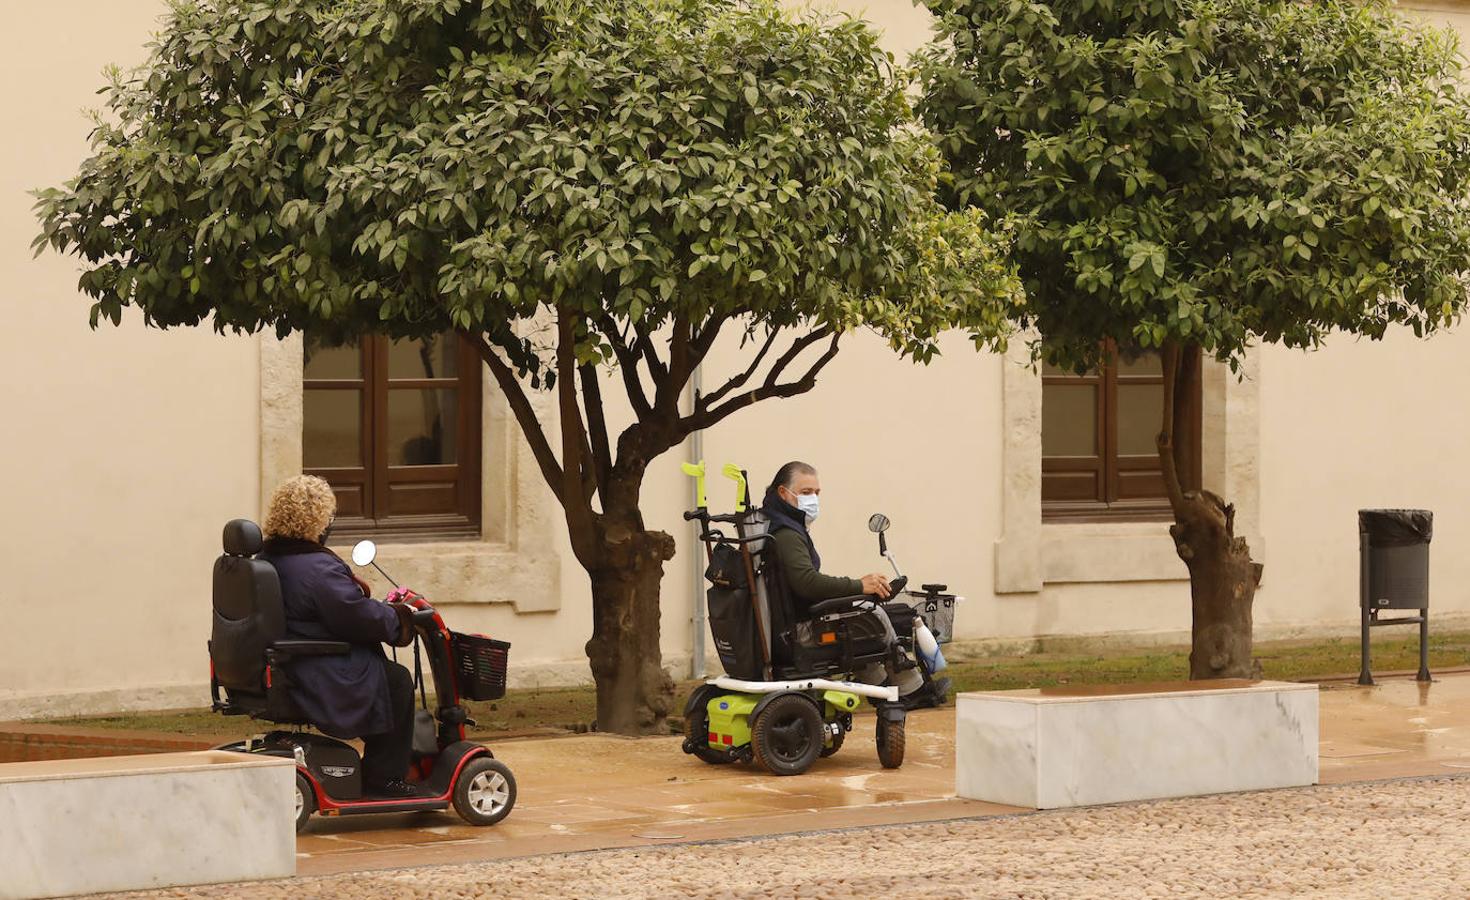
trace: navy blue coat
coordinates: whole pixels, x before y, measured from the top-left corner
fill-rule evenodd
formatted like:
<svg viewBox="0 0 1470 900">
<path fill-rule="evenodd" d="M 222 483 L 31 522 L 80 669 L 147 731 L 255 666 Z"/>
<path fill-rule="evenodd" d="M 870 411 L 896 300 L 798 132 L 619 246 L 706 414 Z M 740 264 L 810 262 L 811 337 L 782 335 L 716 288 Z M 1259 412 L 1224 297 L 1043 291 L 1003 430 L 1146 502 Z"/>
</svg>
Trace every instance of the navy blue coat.
<svg viewBox="0 0 1470 900">
<path fill-rule="evenodd" d="M 391 732 L 393 723 L 382 642 L 394 643 L 400 635 L 400 618 L 387 604 L 366 596 L 352 578 L 346 562 L 316 542 L 288 539 L 271 539 L 258 556 L 271 563 L 278 573 L 283 597 L 287 638 L 345 641 L 353 645 L 347 655 L 304 657 L 290 663 L 291 696 L 314 725 L 324 732 L 344 739 Z"/>
</svg>

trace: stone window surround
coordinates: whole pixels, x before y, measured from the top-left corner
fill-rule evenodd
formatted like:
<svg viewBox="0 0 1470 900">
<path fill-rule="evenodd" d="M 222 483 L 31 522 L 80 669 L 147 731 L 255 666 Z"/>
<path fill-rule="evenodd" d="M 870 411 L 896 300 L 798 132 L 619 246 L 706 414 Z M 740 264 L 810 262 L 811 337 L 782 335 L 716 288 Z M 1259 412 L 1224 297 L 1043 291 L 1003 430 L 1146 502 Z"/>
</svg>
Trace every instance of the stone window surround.
<svg viewBox="0 0 1470 900">
<path fill-rule="evenodd" d="M 1042 382 L 1040 373 L 1033 367 L 1025 339 L 1014 340 L 1003 359 L 1002 390 L 1003 445 L 1002 534 L 996 545 L 994 591 L 998 594 L 1039 593 L 1046 584 L 1188 580 L 1187 571 L 1168 537 L 1168 522 L 1041 522 L 1041 430 Z M 1265 548 L 1259 532 L 1259 351 L 1253 347 L 1246 356 L 1238 379 L 1223 365 L 1206 359 L 1202 374 L 1202 484 L 1236 505 L 1236 533 L 1248 539 L 1255 561 L 1265 561 Z"/>
<path fill-rule="evenodd" d="M 479 540 L 425 541 L 396 540 L 379 542 L 379 564 L 401 582 L 442 603 L 512 603 L 517 613 L 557 611 L 561 606 L 560 571 L 555 525 L 558 512 L 511 412 L 487 371 L 482 371 L 482 532 Z M 278 340 L 270 331 L 260 334 L 260 508 L 263 514 L 275 485 L 302 470 L 303 383 L 303 342 L 299 332 Z M 545 413 L 546 397 L 538 393 L 530 398 L 539 415 Z"/>
</svg>

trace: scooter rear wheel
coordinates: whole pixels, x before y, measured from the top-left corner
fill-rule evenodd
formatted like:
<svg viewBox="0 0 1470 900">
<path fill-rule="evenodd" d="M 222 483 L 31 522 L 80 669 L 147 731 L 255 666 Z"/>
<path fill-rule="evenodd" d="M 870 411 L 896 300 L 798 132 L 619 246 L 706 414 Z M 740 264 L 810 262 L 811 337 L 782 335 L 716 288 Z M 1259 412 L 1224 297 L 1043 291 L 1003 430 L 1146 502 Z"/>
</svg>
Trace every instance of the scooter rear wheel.
<svg viewBox="0 0 1470 900">
<path fill-rule="evenodd" d="M 297 771 L 295 777 L 295 829 L 297 833 L 302 832 L 306 827 L 317 806 L 314 790 L 305 776 Z"/>
<path fill-rule="evenodd" d="M 815 703 L 803 695 L 793 693 L 776 696 L 759 714 L 753 725 L 751 742 L 755 761 L 763 768 L 775 775 L 795 775 L 803 773 L 816 761 L 824 745 L 824 728 L 822 718 Z"/>
<path fill-rule="evenodd" d="M 452 800 L 455 810 L 470 824 L 483 827 L 496 824 L 507 816 L 515 804 L 517 793 L 516 782 L 509 768 L 499 761 L 487 756 L 479 756 L 465 765 L 455 784 Z"/>
</svg>

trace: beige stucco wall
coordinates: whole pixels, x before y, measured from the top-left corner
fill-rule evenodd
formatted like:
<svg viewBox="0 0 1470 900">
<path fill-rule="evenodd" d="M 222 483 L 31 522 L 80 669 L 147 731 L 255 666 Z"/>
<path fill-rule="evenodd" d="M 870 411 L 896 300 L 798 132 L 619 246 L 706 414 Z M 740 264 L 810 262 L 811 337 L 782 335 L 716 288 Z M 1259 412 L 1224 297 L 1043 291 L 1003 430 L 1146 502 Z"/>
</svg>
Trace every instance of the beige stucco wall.
<svg viewBox="0 0 1470 900">
<path fill-rule="evenodd" d="M 0 113 L 15 137 L 0 146 L 0 301 L 7 316 L 0 337 L 6 439 L 0 442 L 0 614 L 23 630 L 0 657 L 0 716 L 202 702 L 210 570 L 222 521 L 259 514 L 260 497 L 300 463 L 299 347 L 272 338 L 221 337 L 207 330 L 145 331 L 135 319 L 91 333 L 72 261 L 26 249 L 36 229 L 26 190 L 65 179 L 85 153 L 83 106 L 94 103 L 103 63 L 138 61 L 161 0 L 70 1 L 12 10 L 0 47 Z M 826 569 L 855 573 L 884 569 L 864 520 L 875 509 L 892 516 L 892 549 L 915 580 L 941 580 L 969 598 L 957 621 L 960 638 L 1018 645 L 1046 635 L 1122 635 L 1127 641 L 1176 637 L 1188 627 L 1188 588 L 1161 526 L 1042 526 L 1031 504 L 1039 387 L 1018 359 L 977 354 L 957 335 L 927 368 L 894 359 L 875 337 L 855 334 L 809 396 L 758 405 L 705 434 L 703 455 L 713 471 L 729 460 L 750 469 L 757 495 L 776 466 L 793 457 L 818 464 L 825 489 L 817 531 Z M 1338 339 L 1316 355 L 1265 348 L 1252 358 L 1243 384 L 1216 370 L 1207 386 L 1207 476 L 1241 505 L 1242 522 L 1268 567 L 1256 610 L 1260 635 L 1351 630 L 1356 622 L 1356 507 L 1423 504 L 1438 512 L 1433 574 L 1436 615 L 1470 613 L 1470 599 L 1455 589 L 1470 573 L 1459 514 L 1470 497 L 1454 463 L 1470 448 L 1470 422 L 1455 414 L 1470 338 L 1457 334 L 1422 343 L 1397 335 L 1380 345 Z M 381 560 L 392 574 L 432 595 L 457 627 L 512 640 L 513 678 L 521 684 L 586 678 L 582 648 L 591 627 L 587 579 L 570 554 L 563 524 L 493 386 L 485 398 L 485 533 L 481 541 L 384 545 Z M 663 649 L 671 669 L 686 674 L 694 603 L 694 540 L 680 513 L 689 507 L 689 481 L 677 468 L 688 452 L 673 451 L 653 465 L 643 494 L 647 522 L 676 536 L 679 551 L 664 580 Z M 906 0 L 842 4 L 876 20 L 900 55 L 926 39 L 925 16 Z M 720 342 L 702 373 L 708 388 L 742 367 L 746 356 L 733 339 Z M 717 506 L 728 506 L 734 486 L 714 475 L 708 492 Z M 622 386 L 610 375 L 604 395 L 616 405 Z"/>
<path fill-rule="evenodd" d="M 105 62 L 135 63 L 162 4 L 154 0 L 9 4 L 0 38 L 0 117 L 7 135 L 0 145 L 0 307 L 4 314 L 0 337 L 0 411 L 0 615 L 7 627 L 0 658 L 0 715 L 8 698 L 78 690 L 92 692 L 199 683 L 207 677 L 207 600 L 219 526 L 230 515 L 253 508 L 257 490 L 257 385 L 253 339 L 219 337 L 207 331 L 147 332 L 131 314 L 120 327 L 88 331 L 88 302 L 75 291 L 77 264 L 49 253 L 34 260 L 28 247 L 38 230 L 27 191 L 69 178 L 86 152 L 84 107 L 95 106 Z"/>
</svg>

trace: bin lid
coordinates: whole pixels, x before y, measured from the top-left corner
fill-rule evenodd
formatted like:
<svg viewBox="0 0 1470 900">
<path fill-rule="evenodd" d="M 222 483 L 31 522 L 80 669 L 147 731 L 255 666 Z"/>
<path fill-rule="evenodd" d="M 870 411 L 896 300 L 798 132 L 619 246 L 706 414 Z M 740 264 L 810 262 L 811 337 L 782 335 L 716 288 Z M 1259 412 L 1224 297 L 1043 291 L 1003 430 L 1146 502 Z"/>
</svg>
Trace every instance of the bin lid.
<svg viewBox="0 0 1470 900">
<path fill-rule="evenodd" d="M 1432 536 L 1432 511 L 1420 509 L 1361 509 L 1358 513 L 1360 532 L 1368 533 L 1371 544 L 1378 547 L 1393 546 L 1405 546 L 1429 543 Z"/>
</svg>

